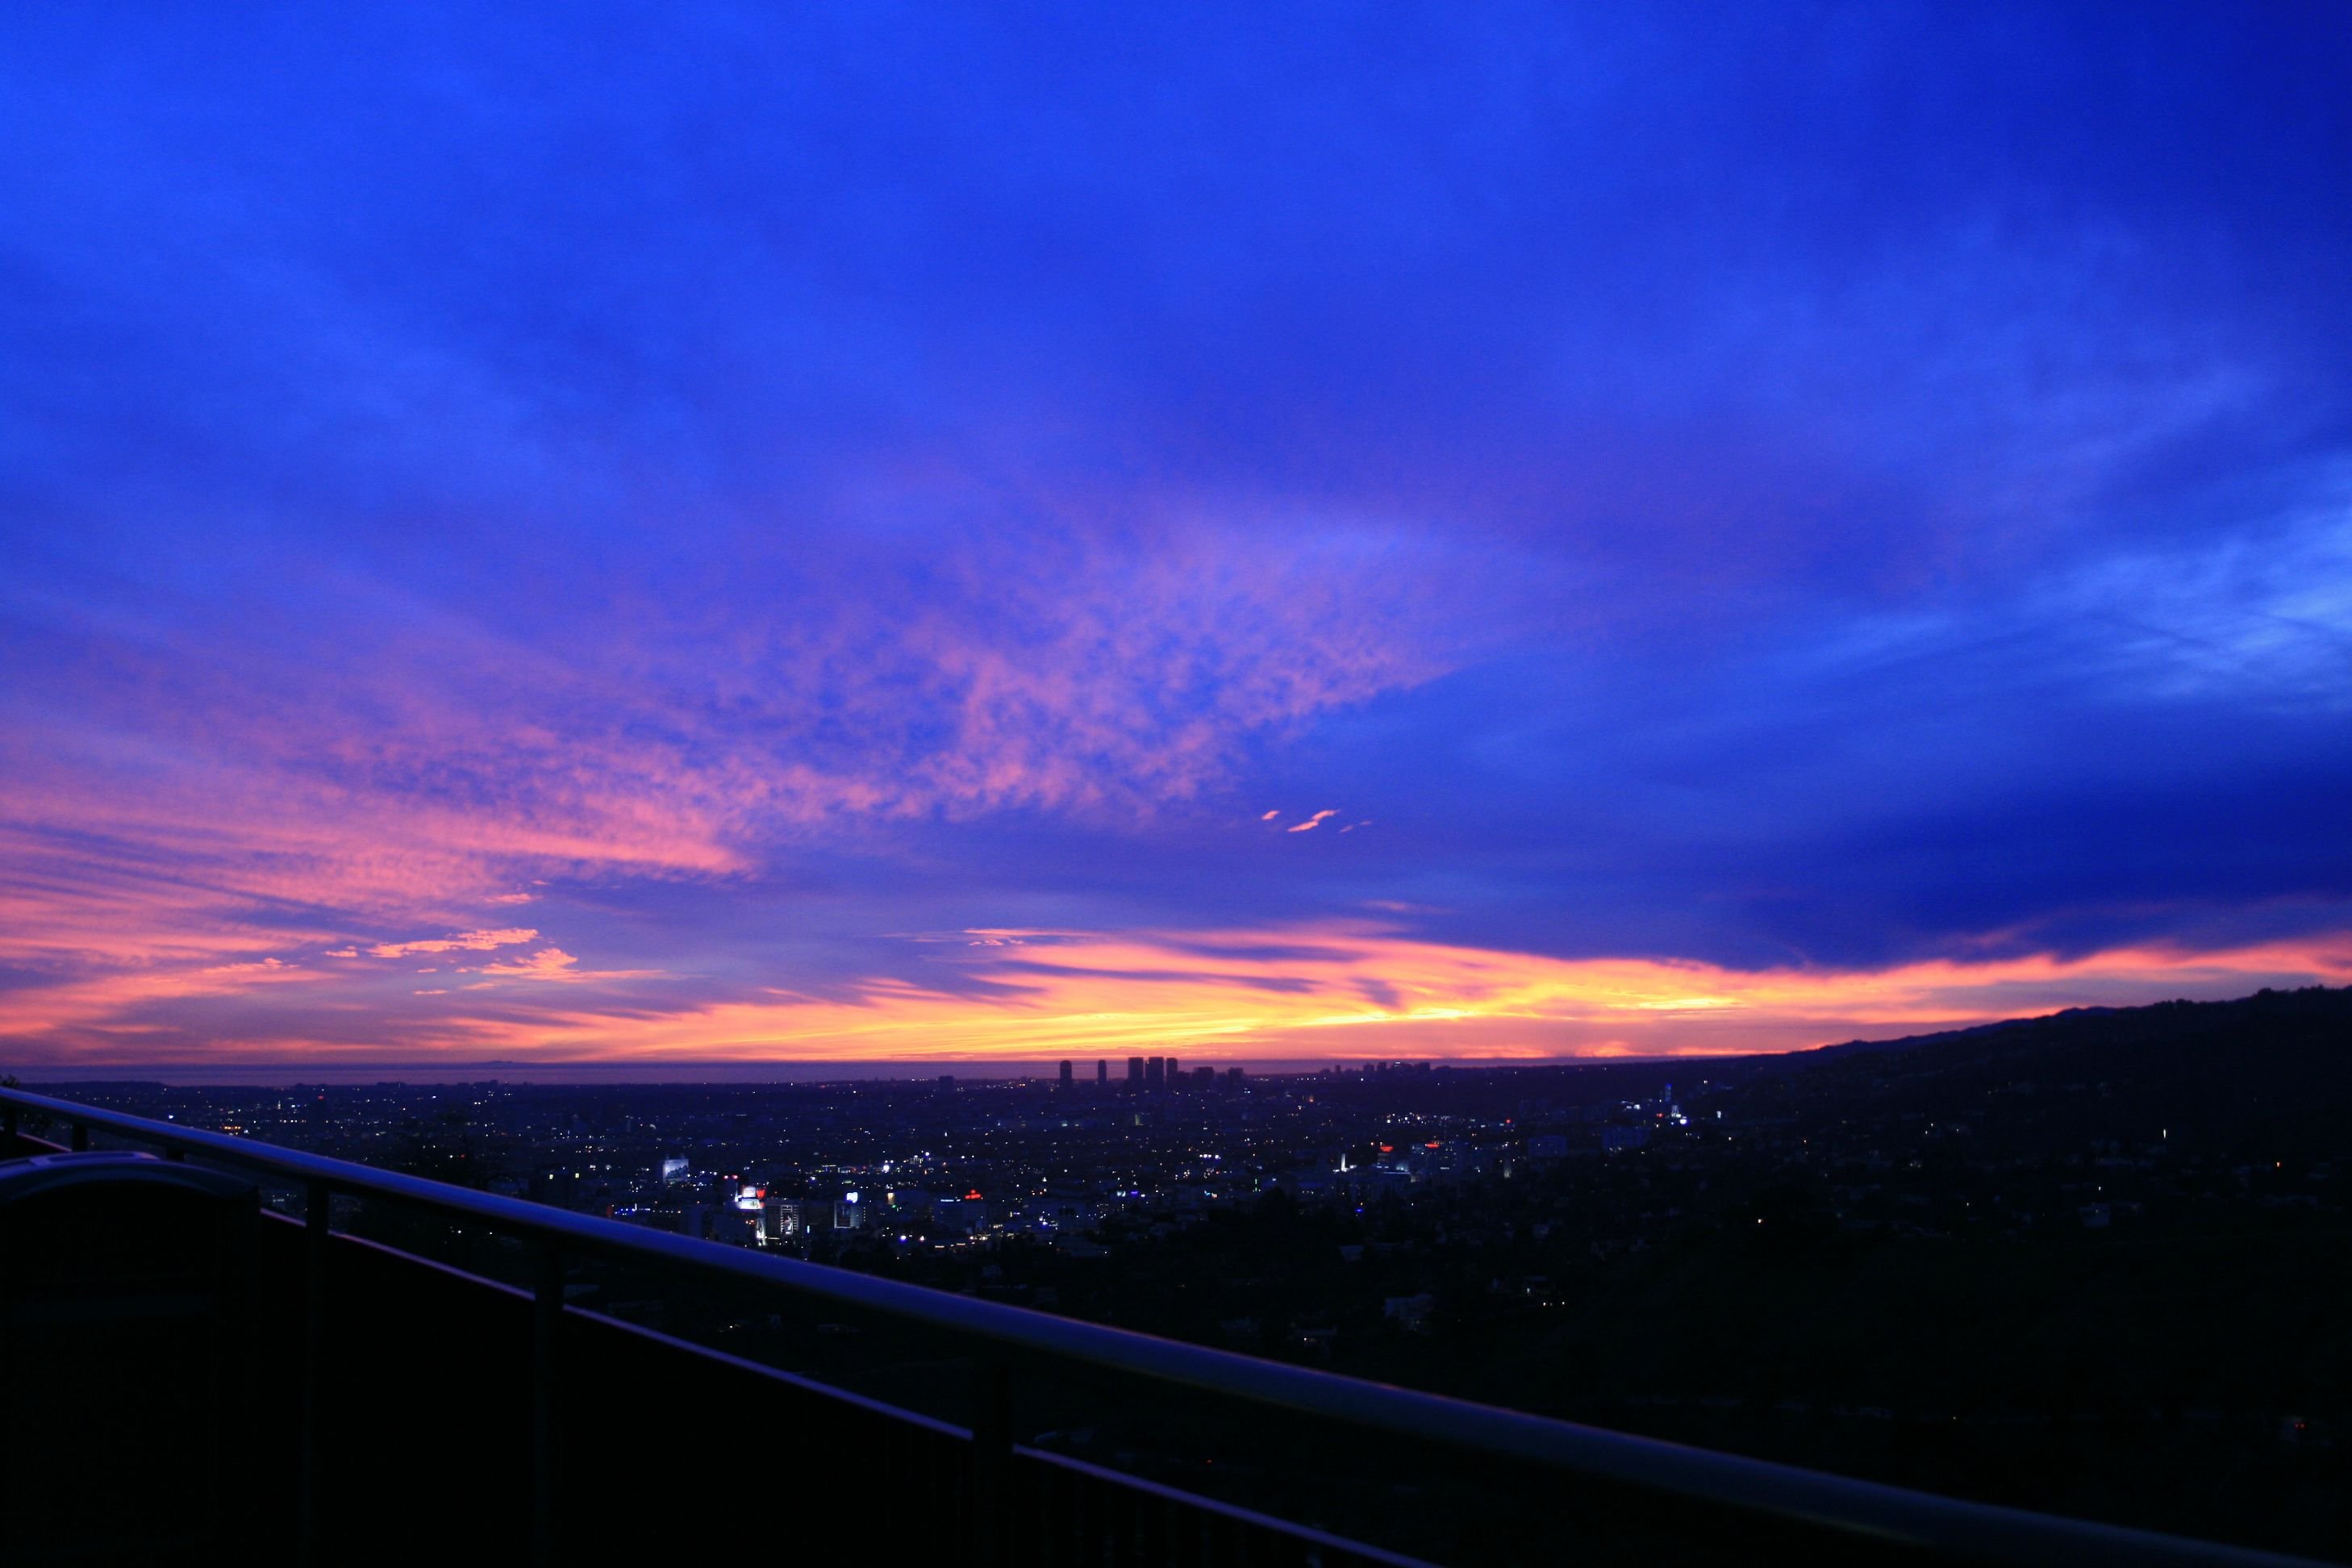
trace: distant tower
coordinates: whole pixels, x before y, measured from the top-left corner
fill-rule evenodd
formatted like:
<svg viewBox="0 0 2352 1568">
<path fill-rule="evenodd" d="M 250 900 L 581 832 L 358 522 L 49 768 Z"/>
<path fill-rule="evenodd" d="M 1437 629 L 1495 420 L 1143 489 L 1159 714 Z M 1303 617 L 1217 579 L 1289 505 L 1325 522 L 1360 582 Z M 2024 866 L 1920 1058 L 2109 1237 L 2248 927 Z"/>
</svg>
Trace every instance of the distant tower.
<svg viewBox="0 0 2352 1568">
<path fill-rule="evenodd" d="M 1181 1075 L 1181 1069 L 1178 1058 L 1171 1056 L 1165 1058 L 1164 1068 L 1167 1086 L 1171 1091 L 1181 1090 L 1183 1086 Z"/>
<path fill-rule="evenodd" d="M 1066 1093 L 1071 1091 L 1074 1087 L 1074 1071 L 1073 1063 L 1069 1060 L 1062 1060 L 1059 1066 L 1059 1089 Z"/>
<path fill-rule="evenodd" d="M 1128 1085 L 1131 1092 L 1140 1091 L 1145 1084 L 1145 1059 L 1140 1057 L 1129 1058 L 1128 1069 Z"/>
<path fill-rule="evenodd" d="M 1165 1085 L 1164 1059 L 1159 1057 L 1153 1057 L 1147 1059 L 1145 1069 L 1144 1087 L 1147 1091 L 1159 1091 Z"/>
<path fill-rule="evenodd" d="M 1097 1059 L 1096 1079 L 1098 1090 L 1107 1090 L 1108 1082 L 1108 1068 L 1107 1059 Z"/>
</svg>

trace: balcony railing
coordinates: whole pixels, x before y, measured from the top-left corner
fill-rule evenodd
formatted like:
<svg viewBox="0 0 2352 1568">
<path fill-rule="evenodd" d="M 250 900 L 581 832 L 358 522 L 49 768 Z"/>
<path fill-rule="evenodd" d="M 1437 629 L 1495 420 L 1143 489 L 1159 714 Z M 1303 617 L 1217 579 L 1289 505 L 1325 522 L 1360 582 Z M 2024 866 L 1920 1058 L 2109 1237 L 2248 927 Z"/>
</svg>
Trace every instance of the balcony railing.
<svg viewBox="0 0 2352 1568">
<path fill-rule="evenodd" d="M 700 1524 L 736 1518 L 732 1498 L 781 1530 L 824 1525 L 869 1531 L 865 1561 L 1405 1564 L 1413 1543 L 1372 1544 L 1377 1530 L 1330 1531 L 1056 1452 L 1017 1431 L 1013 1415 L 1026 1383 L 1072 1379 L 1161 1392 L 1237 1428 L 1274 1419 L 1303 1422 L 1336 1445 L 1406 1445 L 1449 1458 L 1473 1491 L 1481 1474 L 1553 1500 L 1517 1540 L 1489 1531 L 1477 1554 L 1531 1561 L 1920 1560 L 2022 1564 L 2282 1565 L 2300 1559 L 1951 1499 L 1576 1425 L 1181 1342 L 763 1252 L 696 1240 L 384 1170 L 0 1088 L 7 1154 L 49 1148 L 24 1131 L 36 1120 L 83 1150 L 93 1135 L 300 1190 L 302 1221 L 266 1225 L 264 1295 L 278 1303 L 262 1336 L 286 1352 L 278 1389 L 289 1435 L 286 1555 L 304 1563 L 354 1560 L 352 1521 L 398 1503 L 405 1483 L 381 1459 L 395 1429 L 488 1456 L 451 1472 L 527 1501 L 509 1531 L 515 1553 L 542 1563 L 602 1557 L 625 1513 L 658 1541 L 693 1542 Z M 961 1347 L 961 1422 L 677 1340 L 567 1299 L 573 1270 L 602 1265 L 676 1283 L 728 1282 L 771 1300 L 872 1321 Z M 337 1201 L 353 1198 L 505 1240 L 528 1262 L 528 1287 L 509 1287 L 357 1235 L 337 1222 Z M 693 1477 L 730 1473 L 725 1433 L 790 1447 L 802 1458 L 706 1489 Z M 441 1416 L 418 1405 L 409 1341 L 438 1345 Z M 691 1446 L 697 1459 L 660 1484 L 612 1451 L 637 1445 L 641 1460 Z M 737 1426 L 712 1414 L 758 1410 Z"/>
</svg>

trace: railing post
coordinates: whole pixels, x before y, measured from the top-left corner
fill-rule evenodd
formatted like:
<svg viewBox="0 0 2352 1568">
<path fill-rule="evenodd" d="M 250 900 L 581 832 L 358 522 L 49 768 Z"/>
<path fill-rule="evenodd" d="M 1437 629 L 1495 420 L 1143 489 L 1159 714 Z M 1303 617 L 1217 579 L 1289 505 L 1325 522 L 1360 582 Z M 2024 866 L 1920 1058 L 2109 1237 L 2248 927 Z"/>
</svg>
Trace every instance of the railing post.
<svg viewBox="0 0 2352 1568">
<path fill-rule="evenodd" d="M 533 1306 L 532 1548 L 536 1568 L 552 1568 L 559 1557 L 560 1341 L 563 1310 L 564 1272 L 562 1252 L 551 1241 L 541 1247 L 539 1276 Z"/>
<path fill-rule="evenodd" d="M 299 1479 L 298 1561 L 312 1566 L 325 1560 L 320 1539 L 324 1371 L 326 1357 L 331 1195 L 325 1184 L 311 1182 L 305 1188 L 305 1268 L 303 1352 L 300 1392 L 301 1442 Z"/>
<path fill-rule="evenodd" d="M 9 1140 L 13 1142 L 20 1134 L 20 1109 L 11 1101 L 0 1112 L 0 1117 L 5 1117 L 5 1131 Z"/>
<path fill-rule="evenodd" d="M 975 1365 L 975 1404 L 972 1431 L 972 1560 L 985 1568 L 1007 1568 L 1012 1562 L 1012 1469 L 1013 1449 L 1010 1370 L 1002 1358 L 983 1354 Z"/>
</svg>

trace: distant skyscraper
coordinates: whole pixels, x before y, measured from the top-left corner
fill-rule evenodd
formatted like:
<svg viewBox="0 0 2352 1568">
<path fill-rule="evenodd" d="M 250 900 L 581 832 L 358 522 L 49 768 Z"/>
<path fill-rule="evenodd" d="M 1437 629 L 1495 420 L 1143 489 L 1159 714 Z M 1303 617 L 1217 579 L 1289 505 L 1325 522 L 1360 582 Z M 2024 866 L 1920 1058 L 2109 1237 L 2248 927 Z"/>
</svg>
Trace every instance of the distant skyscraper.
<svg viewBox="0 0 2352 1568">
<path fill-rule="evenodd" d="M 1129 1058 L 1128 1073 L 1128 1080 L 1130 1090 L 1139 1090 L 1144 1087 L 1145 1078 L 1145 1060 L 1142 1057 Z"/>
<path fill-rule="evenodd" d="M 1181 1069 L 1178 1058 L 1170 1055 L 1164 1061 L 1165 1083 L 1171 1091 L 1181 1089 L 1183 1086 L 1181 1077 Z"/>
<path fill-rule="evenodd" d="M 1066 1093 L 1074 1088 L 1074 1068 L 1071 1060 L 1062 1060 L 1059 1066 L 1059 1089 Z"/>
<path fill-rule="evenodd" d="M 1146 1059 L 1143 1086 L 1147 1091 L 1157 1091 L 1163 1088 L 1165 1081 L 1163 1058 L 1153 1057 Z"/>
<path fill-rule="evenodd" d="M 1107 1089 L 1108 1081 L 1108 1065 L 1107 1059 L 1097 1059 L 1096 1079 L 1098 1089 Z"/>
</svg>

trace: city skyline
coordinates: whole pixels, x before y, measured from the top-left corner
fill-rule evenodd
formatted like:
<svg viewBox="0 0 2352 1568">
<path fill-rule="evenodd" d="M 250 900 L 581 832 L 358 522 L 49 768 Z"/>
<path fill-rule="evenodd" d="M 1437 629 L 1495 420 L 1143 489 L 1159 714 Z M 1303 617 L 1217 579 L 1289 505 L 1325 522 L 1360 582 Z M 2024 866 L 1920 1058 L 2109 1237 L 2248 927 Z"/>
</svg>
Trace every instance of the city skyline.
<svg viewBox="0 0 2352 1568">
<path fill-rule="evenodd" d="M 1539 6 L 1368 24 L 1330 14 L 976 18 L 502 10 L 497 16 L 20 18 L 0 40 L 0 246 L 15 302 L 0 321 L 0 1068 L 626 1062 L 1499 1059 L 1790 1049 L 2054 1011 L 2352 981 L 2352 153 L 2340 15 L 2158 6 L 2131 11 L 1822 8 L 1560 17 Z"/>
</svg>

